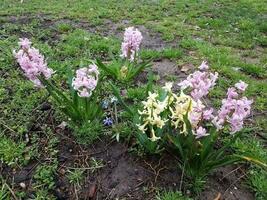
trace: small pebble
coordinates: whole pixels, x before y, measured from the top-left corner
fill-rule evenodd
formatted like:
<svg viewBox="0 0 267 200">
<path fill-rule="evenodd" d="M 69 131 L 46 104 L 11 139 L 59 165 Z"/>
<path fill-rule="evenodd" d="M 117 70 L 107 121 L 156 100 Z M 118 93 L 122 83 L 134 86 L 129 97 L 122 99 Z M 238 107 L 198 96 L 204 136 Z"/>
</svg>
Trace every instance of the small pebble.
<svg viewBox="0 0 267 200">
<path fill-rule="evenodd" d="M 66 128 L 67 124 L 67 122 L 63 121 L 62 120 L 61 125 L 60 123 L 57 127 L 63 130 Z"/>
<path fill-rule="evenodd" d="M 46 111 L 50 109 L 51 109 L 51 105 L 48 103 L 43 103 L 40 108 L 41 111 Z"/>
<path fill-rule="evenodd" d="M 63 169 L 60 169 L 59 173 L 62 175 L 64 175 L 66 171 L 64 170 L 66 169 L 61 168 Z"/>
<path fill-rule="evenodd" d="M 96 184 L 95 184 L 91 185 L 91 187 L 89 189 L 89 193 L 88 194 L 89 198 L 93 198 L 95 195 L 97 187 Z"/>
<path fill-rule="evenodd" d="M 26 184 L 22 182 L 19 184 L 21 188 L 25 189 L 26 188 Z"/>
<path fill-rule="evenodd" d="M 26 144 L 27 143 L 30 141 L 29 138 L 28 134 L 26 132 L 25 137 Z"/>
<path fill-rule="evenodd" d="M 240 71 L 240 67 L 233 67 L 231 68 L 235 71 Z"/>
</svg>

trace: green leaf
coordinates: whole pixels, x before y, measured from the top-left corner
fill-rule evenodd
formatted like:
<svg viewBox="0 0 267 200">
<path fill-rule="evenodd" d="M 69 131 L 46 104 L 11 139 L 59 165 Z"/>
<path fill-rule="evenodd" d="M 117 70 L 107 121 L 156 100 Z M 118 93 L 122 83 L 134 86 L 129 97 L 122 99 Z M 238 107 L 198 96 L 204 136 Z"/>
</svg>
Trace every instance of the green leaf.
<svg viewBox="0 0 267 200">
<path fill-rule="evenodd" d="M 267 171 L 267 164 L 255 158 L 246 156 L 238 155 L 234 155 L 237 157 L 244 160 L 249 162 L 252 163 L 253 163 L 261 167 L 266 171 Z"/>
<path fill-rule="evenodd" d="M 150 153 L 156 153 L 157 149 L 157 142 L 153 142 L 148 138 L 146 134 L 138 132 L 137 134 L 137 138 L 141 145 Z"/>
<path fill-rule="evenodd" d="M 121 97 L 120 93 L 117 87 L 110 82 L 110 84 L 112 88 L 114 96 L 116 96 L 118 100 L 123 106 L 128 113 L 132 116 L 134 116 L 134 112 L 130 109 Z"/>
<path fill-rule="evenodd" d="M 96 59 L 96 63 L 99 68 L 103 70 L 110 75 L 114 77 L 112 78 L 117 78 L 117 77 L 118 73 L 117 75 L 116 71 L 112 70 L 113 68 L 108 67 L 98 59 Z"/>
<path fill-rule="evenodd" d="M 232 135 L 229 136 L 233 138 L 230 138 L 230 142 L 229 140 L 227 144 L 226 144 L 216 152 L 216 156 L 211 159 L 215 159 L 215 160 L 222 156 L 225 151 L 235 142 L 238 137 L 240 137 L 241 133 L 242 132 L 240 132 L 236 133 L 233 137 Z"/>
<path fill-rule="evenodd" d="M 240 162 L 242 159 L 241 158 L 234 155 L 225 155 L 222 159 L 213 161 L 214 160 L 210 160 L 210 163 L 209 161 L 205 168 L 207 171 L 207 172 L 214 169 L 224 166 L 234 164 L 232 163 Z"/>
<path fill-rule="evenodd" d="M 183 161 L 184 161 L 186 160 L 184 152 L 182 146 L 180 142 L 181 142 L 179 137 L 177 135 L 176 137 L 171 135 L 172 134 L 167 134 L 167 136 L 170 141 L 171 142 L 177 147 L 180 153 L 180 157 L 181 156 Z M 180 134 L 179 132 L 178 134 Z"/>
<path fill-rule="evenodd" d="M 218 136 L 217 131 L 216 133 L 216 128 L 214 127 L 213 126 L 210 130 L 210 135 L 205 137 L 203 141 L 202 142 L 203 147 L 201 153 L 201 160 L 204 161 L 208 156 L 209 155 L 216 150 L 212 149 L 214 148 L 214 145 Z"/>
<path fill-rule="evenodd" d="M 127 76 L 127 80 L 131 80 L 132 79 L 142 71 L 146 68 L 151 67 L 150 61 L 151 63 L 150 59 L 149 61 L 139 64 L 139 66 L 132 66 L 130 69 L 128 74 L 130 75 Z"/>
<path fill-rule="evenodd" d="M 148 82 L 146 88 L 146 94 L 148 97 L 148 92 L 151 91 L 152 91 L 153 83 L 153 74 L 152 70 L 149 70 L 148 77 Z"/>
</svg>

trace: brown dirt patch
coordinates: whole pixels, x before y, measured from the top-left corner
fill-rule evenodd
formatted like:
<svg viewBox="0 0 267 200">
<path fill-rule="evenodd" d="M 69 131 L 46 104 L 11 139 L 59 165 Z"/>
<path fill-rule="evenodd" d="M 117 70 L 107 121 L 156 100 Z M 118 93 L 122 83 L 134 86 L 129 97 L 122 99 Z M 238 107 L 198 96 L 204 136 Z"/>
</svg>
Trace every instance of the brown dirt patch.
<svg viewBox="0 0 267 200">
<path fill-rule="evenodd" d="M 93 199 L 112 199 L 126 197 L 128 199 L 153 199 L 153 195 L 152 191 L 154 186 L 163 186 L 168 189 L 172 189 L 179 181 L 180 176 L 174 164 L 170 165 L 167 157 L 159 162 L 159 158 L 155 157 L 147 157 L 145 161 L 141 158 L 129 153 L 125 144 L 118 143 L 114 141 L 110 142 L 109 140 L 99 141 L 87 148 L 78 150 L 77 148 L 73 148 L 75 145 L 71 136 L 65 136 L 61 140 L 61 144 L 65 144 L 59 147 L 59 158 L 67 158 L 60 163 L 60 170 L 65 169 L 65 172 L 70 166 L 88 167 L 88 161 L 92 156 L 97 160 L 103 160 L 104 167 L 93 173 L 89 170 L 87 170 L 82 186 L 78 193 L 79 199 L 89 199 L 91 188 L 97 188 Z M 71 191 L 69 185 L 62 177 L 61 179 L 64 186 L 60 191 L 63 193 L 69 188 L 67 200 L 74 198 L 72 189 Z M 144 191 L 144 186 L 148 186 L 152 190 L 145 193 Z M 169 167 L 170 171 L 164 168 L 165 165 Z M 157 175 L 157 170 L 160 170 L 160 174 Z M 70 147 L 72 150 L 70 155 L 69 151 Z M 155 171 L 150 166 L 155 167 Z M 157 182 L 154 181 L 157 176 Z"/>
<path fill-rule="evenodd" d="M 242 168 L 237 166 L 228 166 L 219 169 L 214 173 L 209 178 L 207 182 L 206 189 L 202 192 L 200 196 L 200 200 L 213 199 L 220 193 L 222 195 L 222 199 L 229 200 L 252 200 L 254 199 L 254 195 L 242 184 L 242 181 L 246 175 Z"/>
<path fill-rule="evenodd" d="M 146 199 L 149 200 L 155 199 L 155 191 L 159 188 L 167 190 L 178 190 L 180 183 L 180 172 L 177 166 L 176 159 L 173 155 L 167 154 L 160 156 L 146 156 L 140 157 L 128 152 L 127 144 L 111 141 L 107 138 L 96 142 L 90 146 L 80 145 L 75 142 L 75 139 L 69 132 L 57 130 L 57 136 L 60 141 L 57 148 L 59 165 L 55 177 L 56 186 L 51 192 L 59 199 L 96 199 L 113 199 L 120 198 L 140 200 Z M 250 200 L 254 199 L 253 194 L 245 187 L 240 183 L 244 175 L 241 167 L 236 170 L 234 166 L 218 169 L 207 181 L 206 188 L 196 199 L 204 200 L 209 199 L 214 199 L 220 192 L 222 195 L 222 199 L 233 200 Z M 16 171 L 16 173 L 7 166 L 2 166 L 1 170 L 1 174 L 11 182 L 15 191 L 25 191 L 28 197 L 32 197 L 33 185 L 34 181 L 32 177 L 37 166 L 42 163 L 46 162 L 49 158 L 42 157 L 43 160 L 33 161 L 28 165 Z M 66 172 L 74 168 L 79 168 L 84 169 L 84 177 L 80 188 L 75 186 L 68 181 Z M 97 160 L 102 160 L 103 167 L 93 172 L 87 168 L 93 167 L 88 163 L 93 156 Z M 18 185 L 23 182 L 27 185 L 24 190 Z"/>
<path fill-rule="evenodd" d="M 159 79 L 157 82 L 159 83 L 157 84 L 163 85 L 167 82 L 173 82 L 173 89 L 175 92 L 178 88 L 177 84 L 183 79 L 187 76 L 186 75 L 180 71 L 176 63 L 165 59 L 161 61 L 153 62 L 152 71 L 156 74 L 158 75 Z"/>
<path fill-rule="evenodd" d="M 2 20 L 4 25 L 4 23 L 25 24 L 30 24 L 34 20 L 38 20 L 39 24 L 37 28 L 46 29 L 52 29 L 54 33 L 53 40 L 59 39 L 58 35 L 57 26 L 61 24 L 67 24 L 71 26 L 71 27 L 83 29 L 88 31 L 88 32 L 101 35 L 105 37 L 109 36 L 113 36 L 122 39 L 124 30 L 125 28 L 134 25 L 128 20 L 123 20 L 119 22 L 114 22 L 110 20 L 103 20 L 102 24 L 94 25 L 89 22 L 81 20 L 79 21 L 66 18 L 60 19 L 56 18 L 52 18 L 52 17 L 48 15 L 43 15 L 41 14 L 36 16 L 29 15 L 19 16 L 7 16 L 1 17 L 1 22 Z M 174 42 L 167 42 L 162 39 L 160 34 L 152 31 L 148 29 L 142 25 L 135 25 L 135 27 L 139 29 L 142 33 L 143 37 L 142 47 L 148 49 L 161 50 L 167 47 L 175 47 L 177 44 Z M 29 37 L 30 34 L 17 32 L 20 36 Z"/>
</svg>

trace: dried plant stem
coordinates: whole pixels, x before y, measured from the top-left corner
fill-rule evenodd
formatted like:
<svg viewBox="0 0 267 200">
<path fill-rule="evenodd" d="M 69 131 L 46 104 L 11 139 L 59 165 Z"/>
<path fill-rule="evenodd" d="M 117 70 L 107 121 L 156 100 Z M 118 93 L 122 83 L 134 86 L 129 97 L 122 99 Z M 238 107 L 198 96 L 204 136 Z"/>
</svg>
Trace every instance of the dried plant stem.
<svg viewBox="0 0 267 200">
<path fill-rule="evenodd" d="M 4 184 L 8 189 L 12 195 L 15 200 L 19 200 L 18 199 L 15 194 L 13 190 L 11 189 L 7 183 L 4 183 Z"/>
<path fill-rule="evenodd" d="M 184 162 L 184 164 L 182 172 L 181 179 L 179 187 L 179 191 L 181 191 L 182 187 L 183 179 L 184 175 L 185 163 L 187 162 Z"/>
</svg>

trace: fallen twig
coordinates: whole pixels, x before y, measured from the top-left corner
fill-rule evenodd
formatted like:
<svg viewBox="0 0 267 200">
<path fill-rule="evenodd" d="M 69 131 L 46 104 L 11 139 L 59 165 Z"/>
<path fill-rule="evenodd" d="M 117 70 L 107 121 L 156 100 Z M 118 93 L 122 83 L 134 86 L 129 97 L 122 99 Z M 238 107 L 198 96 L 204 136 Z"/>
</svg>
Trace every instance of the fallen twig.
<svg viewBox="0 0 267 200">
<path fill-rule="evenodd" d="M 15 200 L 19 200 L 18 199 L 15 194 L 13 190 L 11 189 L 7 183 L 4 183 L 4 184 L 8 189 L 12 195 Z"/>
</svg>

